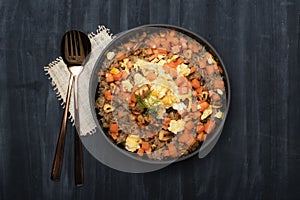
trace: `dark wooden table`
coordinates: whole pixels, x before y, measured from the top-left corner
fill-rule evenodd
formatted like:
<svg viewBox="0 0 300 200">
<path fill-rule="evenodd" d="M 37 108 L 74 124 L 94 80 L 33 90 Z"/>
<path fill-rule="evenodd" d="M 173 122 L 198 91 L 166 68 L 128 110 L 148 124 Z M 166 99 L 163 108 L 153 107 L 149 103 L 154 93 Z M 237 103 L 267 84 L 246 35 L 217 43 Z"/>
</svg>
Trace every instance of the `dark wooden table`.
<svg viewBox="0 0 300 200">
<path fill-rule="evenodd" d="M 0 89 L 1 93 L 0 104 L 0 199 L 171 199 L 300 199 L 300 135 L 299 131 L 300 119 L 300 65 L 299 61 L 300 53 L 300 2 L 296 0 L 278 1 L 234 0 L 176 0 L 172 1 L 128 0 L 99 0 L 83 1 L 1 0 L 0 5 Z M 99 24 L 107 25 L 114 34 L 147 23 L 166 23 L 184 27 L 204 37 L 217 49 L 224 61 L 230 77 L 232 93 L 231 108 L 221 138 L 212 152 L 204 159 L 192 158 L 152 173 L 140 174 L 130 174 L 116 171 L 100 163 L 84 149 L 85 167 L 85 182 L 83 187 L 78 189 L 74 186 L 73 165 L 73 140 L 72 127 L 68 126 L 65 156 L 61 182 L 51 182 L 50 173 L 63 110 L 60 106 L 49 82 L 43 71 L 43 67 L 60 55 L 59 46 L 62 35 L 69 29 L 77 28 L 87 32 L 95 31 Z"/>
</svg>

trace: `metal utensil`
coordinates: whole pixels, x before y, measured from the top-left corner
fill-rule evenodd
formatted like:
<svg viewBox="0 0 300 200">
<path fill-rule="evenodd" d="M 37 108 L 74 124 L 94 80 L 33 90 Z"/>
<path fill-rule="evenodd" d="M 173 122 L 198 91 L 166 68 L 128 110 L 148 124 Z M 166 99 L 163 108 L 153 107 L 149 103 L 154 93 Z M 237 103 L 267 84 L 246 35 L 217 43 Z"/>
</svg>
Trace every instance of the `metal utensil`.
<svg viewBox="0 0 300 200">
<path fill-rule="evenodd" d="M 63 158 L 66 130 L 67 116 L 69 108 L 71 92 L 73 84 L 75 81 L 74 93 L 75 115 L 75 123 L 79 125 L 78 105 L 77 92 L 77 84 L 78 78 L 83 68 L 83 63 L 86 57 L 91 50 L 91 44 L 87 36 L 83 33 L 79 31 L 73 30 L 66 33 L 63 37 L 61 44 L 61 50 L 63 59 L 66 64 L 71 75 L 70 75 L 65 108 L 63 117 L 59 136 L 56 149 L 55 157 L 52 170 L 51 179 L 54 180 L 59 180 L 60 178 Z M 75 182 L 77 186 L 81 186 L 83 183 L 83 166 L 82 145 L 79 137 L 75 129 Z"/>
</svg>

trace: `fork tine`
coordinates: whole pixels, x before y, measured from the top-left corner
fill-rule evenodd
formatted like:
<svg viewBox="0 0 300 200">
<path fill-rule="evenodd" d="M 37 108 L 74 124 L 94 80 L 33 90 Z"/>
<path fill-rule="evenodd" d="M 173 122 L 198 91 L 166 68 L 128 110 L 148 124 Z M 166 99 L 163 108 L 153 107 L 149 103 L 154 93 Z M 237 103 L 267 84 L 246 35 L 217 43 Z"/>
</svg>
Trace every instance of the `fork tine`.
<svg viewBox="0 0 300 200">
<path fill-rule="evenodd" d="M 73 31 L 71 31 L 70 34 L 69 42 L 70 44 L 69 43 L 70 47 L 70 52 L 69 50 L 70 56 L 72 56 L 73 58 L 74 54 L 74 43 L 73 45 L 74 40 Z"/>
<path fill-rule="evenodd" d="M 81 56 L 85 56 L 85 54 L 83 46 L 85 44 L 82 43 L 81 34 L 82 33 L 78 32 L 78 42 L 79 46 L 78 44 L 79 48 L 78 46 L 79 55 Z"/>
<path fill-rule="evenodd" d="M 70 50 L 69 45 L 69 34 L 68 32 L 65 36 L 64 40 L 65 44 L 65 50 L 64 48 L 65 55 L 69 55 L 70 52 L 68 51 Z"/>
<path fill-rule="evenodd" d="M 74 38 L 75 42 L 74 40 L 75 46 L 75 56 L 80 56 L 80 52 L 79 54 L 78 50 L 79 52 L 78 47 L 78 39 L 80 36 L 79 37 L 79 32 L 78 31 L 74 31 Z"/>
</svg>

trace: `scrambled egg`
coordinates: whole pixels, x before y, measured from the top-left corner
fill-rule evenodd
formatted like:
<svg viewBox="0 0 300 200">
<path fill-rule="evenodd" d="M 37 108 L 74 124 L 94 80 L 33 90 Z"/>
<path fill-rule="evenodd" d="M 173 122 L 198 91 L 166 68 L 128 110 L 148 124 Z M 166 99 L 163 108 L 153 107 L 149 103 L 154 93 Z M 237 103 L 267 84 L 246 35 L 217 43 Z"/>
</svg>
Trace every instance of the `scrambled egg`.
<svg viewBox="0 0 300 200">
<path fill-rule="evenodd" d="M 173 106 L 173 109 L 180 111 L 184 110 L 188 107 L 182 102 L 181 103 L 177 103 L 173 104 L 172 108 Z"/>
<path fill-rule="evenodd" d="M 148 62 L 144 60 L 138 59 L 134 64 L 134 68 L 138 68 L 142 70 L 142 74 L 135 74 L 134 79 L 134 85 L 139 86 L 146 84 L 151 85 L 151 91 L 152 89 L 151 95 L 155 100 L 159 99 L 161 104 L 166 108 L 172 107 L 175 103 L 179 103 L 181 99 L 182 100 L 189 99 L 189 104 L 186 109 L 191 110 L 192 99 L 191 90 L 189 90 L 187 94 L 180 95 L 178 91 L 178 87 L 171 76 L 163 70 L 163 65 L 166 61 L 164 60 L 160 63 L 156 63 Z M 187 76 L 190 72 L 189 66 L 183 63 L 176 68 L 178 75 Z M 150 70 L 155 72 L 157 75 L 156 79 L 152 81 L 147 80 L 145 77 Z M 174 55 L 171 59 L 176 59 L 179 57 Z"/>
<path fill-rule="evenodd" d="M 157 97 L 159 99 L 163 98 L 167 93 L 168 92 L 168 88 L 164 87 L 160 85 L 153 84 L 151 87 L 152 92 L 151 95 L 152 96 Z"/>
<path fill-rule="evenodd" d="M 170 123 L 168 130 L 174 133 L 174 134 L 178 134 L 177 133 L 184 130 L 185 122 L 181 119 L 179 120 L 171 120 Z"/>
<path fill-rule="evenodd" d="M 189 65 L 187 65 L 183 63 L 180 65 L 178 65 L 176 69 L 178 74 L 180 74 L 182 76 L 188 76 L 190 74 L 190 70 L 188 66 Z"/>
<path fill-rule="evenodd" d="M 141 141 L 140 137 L 137 135 L 128 135 L 128 137 L 126 139 L 126 145 L 125 147 L 128 151 L 133 152 L 140 148 L 140 144 L 139 144 Z"/>
<path fill-rule="evenodd" d="M 133 86 L 130 82 L 129 80 L 124 80 L 123 82 L 122 80 L 122 85 L 125 90 L 129 92 L 132 90 Z"/>
<path fill-rule="evenodd" d="M 140 86 L 145 84 L 149 84 L 149 82 L 145 77 L 138 73 L 134 75 L 134 81 L 135 85 Z"/>
</svg>

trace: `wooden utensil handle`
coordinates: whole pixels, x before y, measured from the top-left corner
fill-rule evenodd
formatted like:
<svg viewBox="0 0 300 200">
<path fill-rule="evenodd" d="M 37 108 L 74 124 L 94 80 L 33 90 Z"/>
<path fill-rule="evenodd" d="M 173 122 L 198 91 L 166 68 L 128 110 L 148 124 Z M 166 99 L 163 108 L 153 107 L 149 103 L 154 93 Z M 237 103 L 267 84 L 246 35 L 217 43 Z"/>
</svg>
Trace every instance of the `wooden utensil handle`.
<svg viewBox="0 0 300 200">
<path fill-rule="evenodd" d="M 67 93 L 65 108 L 64 113 L 62 120 L 61 127 L 57 144 L 56 149 L 51 176 L 51 179 L 57 181 L 59 180 L 61 175 L 61 171 L 63 159 L 65 142 L 66 132 L 67 115 L 68 115 L 70 100 L 71 93 L 73 82 L 73 75 L 71 75 L 69 81 L 69 83 Z"/>
<path fill-rule="evenodd" d="M 75 128 L 74 135 L 74 141 L 75 147 L 74 145 L 75 157 L 75 183 L 77 187 L 79 187 L 83 185 L 84 174 L 83 167 L 83 159 L 82 144 L 78 134 L 77 133 L 76 129 Z"/>
</svg>

